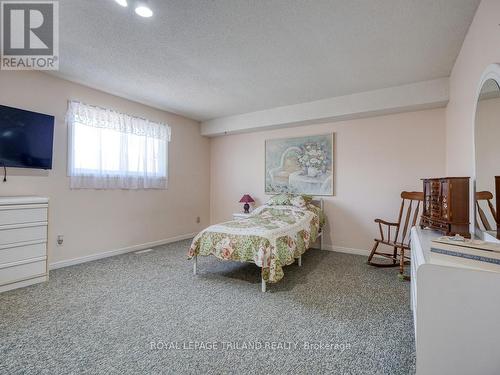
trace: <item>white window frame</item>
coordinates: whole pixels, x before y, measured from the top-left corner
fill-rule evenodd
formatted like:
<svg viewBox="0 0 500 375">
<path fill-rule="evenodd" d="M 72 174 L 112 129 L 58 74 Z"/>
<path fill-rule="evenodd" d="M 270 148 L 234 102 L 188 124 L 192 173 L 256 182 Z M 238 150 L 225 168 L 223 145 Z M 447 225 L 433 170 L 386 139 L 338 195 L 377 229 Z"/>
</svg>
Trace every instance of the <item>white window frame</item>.
<svg viewBox="0 0 500 375">
<path fill-rule="evenodd" d="M 78 189 L 82 188 L 103 189 L 166 189 L 168 181 L 168 147 L 171 137 L 171 130 L 168 125 L 129 115 L 105 108 L 89 105 L 75 101 L 69 101 L 66 119 L 68 127 L 68 174 L 71 188 Z M 105 135 L 112 136 L 119 146 L 118 155 L 112 155 L 119 160 L 119 167 L 111 169 L 104 168 L 99 169 L 82 167 L 81 156 L 77 155 L 77 132 L 86 129 L 94 132 L 100 148 L 92 151 L 102 167 L 110 161 L 105 158 L 110 158 L 109 150 L 107 156 L 103 139 Z M 138 153 L 139 160 L 131 160 L 129 143 L 132 139 L 140 142 L 134 151 Z M 134 161 L 139 171 L 127 169 Z M 147 158 L 153 154 L 153 160 Z"/>
</svg>

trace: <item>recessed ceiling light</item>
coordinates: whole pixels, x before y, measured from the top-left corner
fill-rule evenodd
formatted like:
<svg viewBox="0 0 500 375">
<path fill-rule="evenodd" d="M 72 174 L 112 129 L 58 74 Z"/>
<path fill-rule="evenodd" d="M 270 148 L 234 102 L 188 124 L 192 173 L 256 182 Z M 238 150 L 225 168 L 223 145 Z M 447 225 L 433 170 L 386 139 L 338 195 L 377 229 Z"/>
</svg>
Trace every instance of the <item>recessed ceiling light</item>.
<svg viewBox="0 0 500 375">
<path fill-rule="evenodd" d="M 143 3 L 138 3 L 135 9 L 136 14 L 137 14 L 142 17 L 148 18 L 153 16 L 153 11 L 149 8 L 147 4 Z"/>
<path fill-rule="evenodd" d="M 127 0 L 116 0 L 114 1 L 123 7 L 127 7 L 128 5 Z"/>
</svg>

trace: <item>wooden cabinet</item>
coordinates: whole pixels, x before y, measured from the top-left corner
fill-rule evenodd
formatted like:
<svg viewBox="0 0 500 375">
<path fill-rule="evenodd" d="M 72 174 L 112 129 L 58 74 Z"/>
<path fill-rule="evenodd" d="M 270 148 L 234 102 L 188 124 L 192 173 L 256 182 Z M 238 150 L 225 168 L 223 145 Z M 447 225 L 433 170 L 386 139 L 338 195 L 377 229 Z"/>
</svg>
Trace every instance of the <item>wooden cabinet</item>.
<svg viewBox="0 0 500 375">
<path fill-rule="evenodd" d="M 470 239 L 469 224 L 469 177 L 447 177 L 445 178 L 439 178 L 423 179 L 424 201 L 424 205 L 421 223 L 421 227 L 428 227 L 439 231 L 449 236 L 459 234 Z"/>
<path fill-rule="evenodd" d="M 497 239 L 500 239 L 500 176 L 495 176 L 495 194 L 496 206 L 497 224 Z"/>
</svg>

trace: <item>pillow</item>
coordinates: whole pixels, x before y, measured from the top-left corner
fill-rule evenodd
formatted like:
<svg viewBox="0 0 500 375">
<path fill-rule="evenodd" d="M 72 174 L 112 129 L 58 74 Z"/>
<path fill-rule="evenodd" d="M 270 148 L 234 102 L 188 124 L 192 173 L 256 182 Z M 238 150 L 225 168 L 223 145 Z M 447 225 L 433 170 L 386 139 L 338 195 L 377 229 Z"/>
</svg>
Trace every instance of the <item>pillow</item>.
<svg viewBox="0 0 500 375">
<path fill-rule="evenodd" d="M 303 196 L 299 196 L 296 196 L 291 199 L 290 202 L 293 206 L 303 209 L 307 207 L 307 203 Z"/>
<path fill-rule="evenodd" d="M 310 204 L 313 200 L 313 196 L 309 195 L 301 195 L 301 196 L 307 204 Z"/>
<path fill-rule="evenodd" d="M 269 205 L 290 205 L 290 196 L 287 194 L 280 194 L 272 197 L 267 203 Z"/>
</svg>

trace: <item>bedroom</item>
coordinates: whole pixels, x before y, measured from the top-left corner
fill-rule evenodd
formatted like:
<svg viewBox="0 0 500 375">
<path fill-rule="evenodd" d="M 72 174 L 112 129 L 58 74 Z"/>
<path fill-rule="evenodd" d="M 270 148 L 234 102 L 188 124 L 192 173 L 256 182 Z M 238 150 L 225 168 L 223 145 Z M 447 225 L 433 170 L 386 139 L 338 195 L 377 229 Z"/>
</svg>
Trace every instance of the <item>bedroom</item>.
<svg viewBox="0 0 500 375">
<path fill-rule="evenodd" d="M 493 333 L 500 332 L 498 321 L 488 330 L 471 319 L 436 339 L 428 331 L 441 332 L 449 328 L 446 321 L 414 316 L 411 293 L 417 278 L 399 280 L 400 249 L 394 267 L 380 268 L 365 264 L 380 230 L 374 219 L 397 221 L 403 191 L 423 193 L 423 178 L 469 177 L 473 194 L 478 161 L 492 131 L 487 131 L 483 147 L 477 146 L 477 102 L 484 77 L 495 77 L 495 64 L 500 62 L 500 2 L 496 0 L 372 1 L 147 1 L 62 1 L 47 16 L 54 17 L 52 60 L 46 66 L 12 67 L 26 56 L 2 50 L 0 76 L 0 132 L 5 133 L 7 107 L 23 116 L 45 116 L 54 137 L 38 144 L 51 145 L 50 165 L 16 165 L 8 154 L 11 144 L 5 134 L 0 144 L 0 160 L 5 167 L 6 181 L 0 183 L 0 373 L 423 373 L 495 373 L 500 365 L 492 349 L 472 350 L 495 347 Z M 316 224 L 320 240 L 302 247 L 297 244 L 315 230 L 311 226 L 290 232 L 295 243 L 277 278 L 271 281 L 258 264 L 197 256 L 196 276 L 187 254 L 196 235 L 210 226 L 232 221 L 248 223 L 241 200 L 249 201 L 251 214 L 279 212 L 280 223 L 296 216 L 295 225 Z M 133 133 L 140 129 L 166 146 L 148 148 L 154 166 L 130 173 L 118 166 L 114 175 L 81 176 L 77 160 L 92 161 L 112 155 L 114 161 L 131 159 Z M 17 224 L 1 215 L 26 205 L 42 206 L 45 235 L 36 258 L 19 259 L 20 244 L 34 240 L 8 239 Z M 281 191 L 314 196 L 312 204 L 323 207 L 325 224 L 314 221 L 321 216 L 287 202 L 285 214 L 266 204 Z M 491 286 L 453 306 L 458 312 L 473 304 L 495 316 L 500 306 L 480 299 L 499 291 Z M 300 154 L 313 137 L 323 137 L 315 150 L 325 161 L 309 169 Z M 34 260 L 45 268 L 42 275 L 23 276 L 15 269 Z M 463 281 L 464 292 L 469 284 L 461 273 L 447 278 L 441 269 L 436 290 L 443 291 L 447 280 Z M 35 22 L 22 38 L 8 40 L 10 46 L 33 34 L 43 43 L 48 35 L 38 32 Z M 127 128 L 113 144 L 104 142 L 105 134 L 123 126 Z M 471 205 L 469 223 L 475 222 L 475 202 L 468 195 L 461 200 Z M 410 277 L 414 259 L 403 263 L 403 274 Z M 0 20 L 4 36 L 15 18 Z M 78 135 L 83 128 L 95 132 L 86 140 Z M 442 310 L 438 301 L 431 299 L 429 311 Z M 41 197 L 34 201 L 15 201 L 20 196 Z M 1 0 L 4 18 L 10 4 Z M 255 261 L 252 247 L 246 260 Z"/>
</svg>

